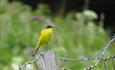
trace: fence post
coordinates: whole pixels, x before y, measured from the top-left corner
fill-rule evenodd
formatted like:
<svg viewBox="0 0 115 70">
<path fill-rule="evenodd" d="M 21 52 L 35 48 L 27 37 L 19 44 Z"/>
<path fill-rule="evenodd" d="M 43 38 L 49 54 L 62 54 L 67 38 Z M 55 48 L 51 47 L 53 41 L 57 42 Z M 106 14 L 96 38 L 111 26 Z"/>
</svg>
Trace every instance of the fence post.
<svg viewBox="0 0 115 70">
<path fill-rule="evenodd" d="M 55 55 L 53 51 L 45 51 L 47 52 L 43 52 L 42 54 L 35 56 L 37 57 L 36 62 L 37 64 L 38 70 L 58 70 L 58 67 L 56 63 Z"/>
</svg>

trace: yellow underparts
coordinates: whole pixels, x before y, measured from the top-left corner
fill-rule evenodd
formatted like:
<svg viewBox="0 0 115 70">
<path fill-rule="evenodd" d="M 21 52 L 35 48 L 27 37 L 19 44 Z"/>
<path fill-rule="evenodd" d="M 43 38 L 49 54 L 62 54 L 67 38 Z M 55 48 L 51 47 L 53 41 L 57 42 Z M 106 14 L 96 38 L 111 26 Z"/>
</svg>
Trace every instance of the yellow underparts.
<svg viewBox="0 0 115 70">
<path fill-rule="evenodd" d="M 47 41 L 48 43 L 51 38 L 52 34 L 52 31 L 53 33 L 52 28 L 46 28 L 48 29 L 43 29 L 41 32 L 41 33 L 40 37 L 38 41 L 39 47 L 43 45 L 47 44 Z"/>
</svg>

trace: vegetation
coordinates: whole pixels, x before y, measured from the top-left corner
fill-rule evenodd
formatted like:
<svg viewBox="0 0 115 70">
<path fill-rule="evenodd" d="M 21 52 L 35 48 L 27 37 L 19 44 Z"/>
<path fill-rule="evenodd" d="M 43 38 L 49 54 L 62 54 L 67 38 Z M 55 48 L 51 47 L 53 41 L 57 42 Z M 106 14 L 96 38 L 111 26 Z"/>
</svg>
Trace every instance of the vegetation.
<svg viewBox="0 0 115 70">
<path fill-rule="evenodd" d="M 36 11 L 31 11 L 31 8 L 28 6 L 24 5 L 19 2 L 14 2 L 10 3 L 6 0 L 0 0 L 0 70 L 12 70 L 18 67 L 16 66 L 19 65 L 30 59 L 31 59 L 31 57 L 32 49 L 36 46 L 39 34 L 42 27 L 42 26 L 47 23 L 42 21 L 36 22 L 32 22 L 32 18 L 35 16 L 45 17 L 46 18 L 54 21 L 52 21 L 56 27 L 54 31 L 55 32 L 52 41 L 49 42 L 47 46 L 49 47 L 44 47 L 40 48 L 40 52 L 44 51 L 44 49 L 48 50 L 50 49 L 55 51 L 57 58 L 58 56 L 62 57 L 79 58 L 85 56 L 95 56 L 99 54 L 102 49 L 104 44 L 106 43 L 108 38 L 106 33 L 103 28 L 103 22 L 102 20 L 96 21 L 96 20 L 98 17 L 94 11 L 86 9 L 80 12 L 75 12 L 67 13 L 69 14 L 64 17 L 54 16 L 52 16 L 51 11 L 48 7 L 47 5 L 41 4 L 39 9 L 35 10 Z M 69 61 L 71 62 L 65 62 L 60 64 L 61 67 L 64 68 L 75 70 L 81 70 L 86 67 L 92 63 L 93 63 L 96 61 L 83 63 L 79 62 L 75 62 Z M 111 53 L 115 54 L 115 50 L 110 48 L 107 54 L 108 55 Z M 95 70 L 102 70 L 103 66 L 99 65 Z M 111 64 L 109 64 L 110 69 L 111 68 Z M 99 24 L 100 25 L 95 25 L 95 24 Z"/>
</svg>

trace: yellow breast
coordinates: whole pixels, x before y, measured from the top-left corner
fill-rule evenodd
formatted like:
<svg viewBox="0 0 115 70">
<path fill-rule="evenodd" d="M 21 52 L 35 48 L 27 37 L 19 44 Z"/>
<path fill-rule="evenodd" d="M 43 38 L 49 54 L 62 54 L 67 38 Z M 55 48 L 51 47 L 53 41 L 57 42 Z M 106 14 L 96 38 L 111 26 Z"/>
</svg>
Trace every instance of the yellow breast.
<svg viewBox="0 0 115 70">
<path fill-rule="evenodd" d="M 39 46 L 46 44 L 51 38 L 52 34 L 52 28 L 47 28 L 49 29 L 43 29 L 41 32 L 41 34 L 39 40 Z"/>
</svg>

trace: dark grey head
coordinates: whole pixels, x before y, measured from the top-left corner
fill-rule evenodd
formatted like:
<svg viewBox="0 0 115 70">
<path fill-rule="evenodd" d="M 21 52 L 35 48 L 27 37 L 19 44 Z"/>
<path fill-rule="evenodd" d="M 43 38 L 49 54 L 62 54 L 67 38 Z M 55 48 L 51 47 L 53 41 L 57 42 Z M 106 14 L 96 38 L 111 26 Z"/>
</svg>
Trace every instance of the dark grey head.
<svg viewBox="0 0 115 70">
<path fill-rule="evenodd" d="M 54 28 L 54 25 L 50 25 L 52 24 L 48 25 L 47 24 L 46 28 Z"/>
</svg>

